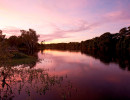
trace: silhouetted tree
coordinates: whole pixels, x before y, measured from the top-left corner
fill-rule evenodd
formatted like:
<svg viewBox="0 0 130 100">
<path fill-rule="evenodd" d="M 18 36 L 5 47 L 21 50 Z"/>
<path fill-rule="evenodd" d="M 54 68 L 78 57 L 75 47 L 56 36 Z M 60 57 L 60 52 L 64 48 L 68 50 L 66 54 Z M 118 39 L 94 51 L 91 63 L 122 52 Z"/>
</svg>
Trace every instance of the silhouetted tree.
<svg viewBox="0 0 130 100">
<path fill-rule="evenodd" d="M 18 40 L 17 36 L 11 36 L 10 38 L 9 36 L 8 42 L 10 46 L 17 46 L 18 44 Z"/>
<path fill-rule="evenodd" d="M 23 30 L 21 30 L 21 36 L 23 40 L 24 43 L 29 50 L 32 50 L 37 49 L 38 37 L 40 36 L 35 33 L 37 32 L 32 29 L 29 29 L 29 31 Z"/>
<path fill-rule="evenodd" d="M 46 44 L 45 46 L 46 48 L 55 49 L 61 49 L 63 50 L 68 49 L 75 50 L 73 49 L 77 50 L 81 49 L 82 50 L 96 50 L 94 49 L 98 50 L 96 49 L 103 51 L 112 50 L 116 50 L 114 49 L 118 50 L 119 49 L 130 50 L 130 27 L 126 28 L 122 28 L 119 33 L 112 34 L 109 32 L 107 32 L 103 34 L 99 37 L 95 37 L 95 38 L 84 41 L 83 41 L 80 43 L 72 42 L 68 43 L 64 43 L 50 44 Z"/>
<path fill-rule="evenodd" d="M 128 28 L 129 32 L 130 30 L 130 25 Z"/>
<path fill-rule="evenodd" d="M 5 36 L 6 35 L 2 35 L 2 30 L 0 30 L 0 42 L 2 42 L 4 40 Z"/>
<path fill-rule="evenodd" d="M 127 28 L 125 27 L 126 28 L 122 28 L 119 32 L 119 33 L 123 34 L 127 32 Z"/>
</svg>

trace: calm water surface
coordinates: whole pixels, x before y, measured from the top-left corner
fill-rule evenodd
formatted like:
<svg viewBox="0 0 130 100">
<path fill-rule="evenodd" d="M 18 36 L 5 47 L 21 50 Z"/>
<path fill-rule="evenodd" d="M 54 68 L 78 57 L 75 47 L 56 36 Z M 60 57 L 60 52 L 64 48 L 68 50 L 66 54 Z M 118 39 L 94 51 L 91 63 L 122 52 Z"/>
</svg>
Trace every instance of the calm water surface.
<svg viewBox="0 0 130 100">
<path fill-rule="evenodd" d="M 130 70 L 129 72 L 127 67 L 125 70 L 120 67 L 118 63 L 112 63 L 114 62 L 107 64 L 102 62 L 98 59 L 95 59 L 94 57 L 83 54 L 80 52 L 58 51 L 56 50 L 46 50 L 38 52 L 38 56 L 41 60 L 35 64 L 34 64 L 33 68 L 28 67 L 24 65 L 19 66 L 15 66 L 10 68 L 1 67 L 0 69 L 1 73 L 1 77 L 0 78 L 1 82 L 0 91 L 1 99 L 6 100 L 6 99 L 21 100 L 130 100 Z"/>
</svg>

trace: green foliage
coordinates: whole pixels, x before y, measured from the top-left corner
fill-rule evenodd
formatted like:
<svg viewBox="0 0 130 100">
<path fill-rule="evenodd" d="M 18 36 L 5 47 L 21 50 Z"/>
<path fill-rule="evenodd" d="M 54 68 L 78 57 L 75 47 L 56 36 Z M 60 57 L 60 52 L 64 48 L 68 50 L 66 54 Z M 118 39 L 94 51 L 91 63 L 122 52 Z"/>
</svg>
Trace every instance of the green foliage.
<svg viewBox="0 0 130 100">
<path fill-rule="evenodd" d="M 31 67 L 35 66 L 36 62 L 39 62 L 37 61 L 39 60 L 34 57 L 26 57 L 28 58 L 23 58 L 17 59 L 15 58 L 11 59 L 13 58 L 6 60 L 2 61 L 4 60 L 0 61 L 0 66 L 8 67 L 15 66 L 23 65 L 24 63 L 24 66 L 28 66 Z"/>
<path fill-rule="evenodd" d="M 6 60 L 14 56 L 13 55 L 13 54 L 9 52 L 7 43 L 5 42 L 0 42 L 0 60 Z"/>
<path fill-rule="evenodd" d="M 28 58 L 29 56 L 19 52 L 13 52 L 12 55 L 13 53 L 13 57 L 11 58 L 17 59 Z"/>
<path fill-rule="evenodd" d="M 5 35 L 2 35 L 2 31 L 0 29 L 0 59 L 3 59 L 10 58 L 11 55 L 12 57 L 13 53 L 12 55 L 10 51 L 26 50 L 31 51 L 37 50 L 38 46 L 38 41 L 39 35 L 36 34 L 36 31 L 32 30 L 34 29 L 29 29 L 29 31 L 23 30 L 21 30 L 21 35 L 19 36 L 15 36 L 15 35 L 10 37 L 7 39 L 5 39 Z"/>
</svg>

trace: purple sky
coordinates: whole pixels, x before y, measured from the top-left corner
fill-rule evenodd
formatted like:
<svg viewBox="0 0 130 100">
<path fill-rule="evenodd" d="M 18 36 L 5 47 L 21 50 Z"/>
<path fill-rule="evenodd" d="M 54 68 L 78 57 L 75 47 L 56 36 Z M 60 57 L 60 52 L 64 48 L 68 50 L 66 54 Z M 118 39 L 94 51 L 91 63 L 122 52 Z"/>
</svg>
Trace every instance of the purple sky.
<svg viewBox="0 0 130 100">
<path fill-rule="evenodd" d="M 118 32 L 121 28 L 125 27 L 130 26 L 130 0 L 0 0 L 0 29 L 4 31 L 2 32 L 8 37 L 12 35 L 20 35 L 19 29 L 23 29 L 27 30 L 30 28 L 35 29 L 39 35 L 40 33 L 40 40 L 38 41 L 45 40 L 49 43 L 56 42 L 62 42 L 79 41 L 86 40 L 100 35 L 108 31 L 112 33 Z"/>
</svg>

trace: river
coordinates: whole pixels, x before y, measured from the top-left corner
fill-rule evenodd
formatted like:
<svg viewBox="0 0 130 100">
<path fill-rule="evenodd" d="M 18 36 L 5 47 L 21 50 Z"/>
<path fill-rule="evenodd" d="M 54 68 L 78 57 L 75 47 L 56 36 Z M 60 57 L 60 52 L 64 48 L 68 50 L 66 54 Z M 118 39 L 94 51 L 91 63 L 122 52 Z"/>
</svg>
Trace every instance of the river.
<svg viewBox="0 0 130 100">
<path fill-rule="evenodd" d="M 9 68 L 2 67 L 0 68 L 1 74 L 1 79 L 0 77 L 1 82 L 0 91 L 1 99 L 26 100 L 130 100 L 130 77 L 129 64 L 127 64 L 127 67 L 123 67 L 118 63 L 110 60 L 110 61 L 103 59 L 98 59 L 101 58 L 96 56 L 96 57 L 82 53 L 79 51 L 71 51 L 49 50 L 45 50 L 43 51 L 39 51 L 37 56 L 38 56 L 39 61 L 34 64 L 31 67 L 23 65 L 15 66 L 8 69 Z M 125 63 L 129 63 L 126 59 Z"/>
</svg>

